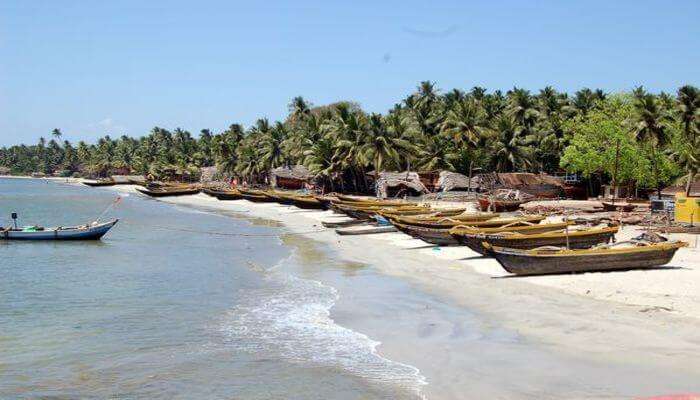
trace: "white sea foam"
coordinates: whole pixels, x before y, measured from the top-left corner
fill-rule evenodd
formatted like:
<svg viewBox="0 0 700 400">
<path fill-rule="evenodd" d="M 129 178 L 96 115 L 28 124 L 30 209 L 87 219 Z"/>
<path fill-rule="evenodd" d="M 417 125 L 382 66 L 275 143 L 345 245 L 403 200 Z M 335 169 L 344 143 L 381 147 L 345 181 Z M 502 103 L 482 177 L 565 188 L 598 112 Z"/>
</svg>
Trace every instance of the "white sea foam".
<svg viewBox="0 0 700 400">
<path fill-rule="evenodd" d="M 421 386 L 427 383 L 417 368 L 383 358 L 377 353 L 376 348 L 380 343 L 362 334 L 336 324 L 330 317 L 330 311 L 338 297 L 337 291 L 333 288 L 316 281 L 298 278 L 285 273 L 268 270 L 266 278 L 269 284 L 263 289 L 250 290 L 240 297 L 240 302 L 227 316 L 221 328 L 230 345 L 242 351 L 264 355 L 280 357 L 286 360 L 340 369 L 348 373 L 382 385 L 390 385 L 419 394 Z"/>
</svg>

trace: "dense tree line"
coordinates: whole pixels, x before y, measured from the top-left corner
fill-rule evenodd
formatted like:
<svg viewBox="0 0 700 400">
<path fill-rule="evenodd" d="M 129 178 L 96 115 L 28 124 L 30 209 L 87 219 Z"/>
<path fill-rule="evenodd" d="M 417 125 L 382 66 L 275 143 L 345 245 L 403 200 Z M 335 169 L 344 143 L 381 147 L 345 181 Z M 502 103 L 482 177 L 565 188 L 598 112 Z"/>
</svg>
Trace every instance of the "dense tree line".
<svg viewBox="0 0 700 400">
<path fill-rule="evenodd" d="M 36 145 L 20 145 L 0 149 L 0 164 L 17 174 L 35 172 L 105 176 L 116 170 L 162 177 L 173 171 L 183 175 L 200 167 L 216 165 L 229 176 L 237 176 L 250 182 L 262 181 L 269 170 L 278 166 L 304 164 L 329 186 L 364 190 L 368 172 L 387 170 L 429 170 L 446 169 L 464 173 L 476 167 L 489 171 L 555 172 L 563 169 L 588 175 L 599 173 L 610 177 L 617 173 L 618 180 L 655 188 L 678 177 L 696 175 L 700 162 L 700 94 L 694 86 L 683 86 L 674 94 L 651 94 L 640 87 L 629 93 L 607 94 L 600 90 L 583 89 L 571 95 L 546 87 L 535 94 L 520 88 L 490 93 L 479 86 L 467 91 L 455 89 L 442 94 L 431 82 L 422 82 L 417 89 L 385 114 L 366 113 L 355 103 L 343 102 L 316 108 L 299 96 L 290 101 L 288 118 L 276 122 L 260 119 L 248 129 L 236 123 L 217 135 L 205 129 L 195 139 L 190 132 L 179 129 L 172 131 L 156 127 L 148 135 L 138 138 L 123 136 L 116 139 L 106 136 L 91 144 L 62 141 L 60 129 L 54 130 L 48 142 L 42 137 Z"/>
</svg>

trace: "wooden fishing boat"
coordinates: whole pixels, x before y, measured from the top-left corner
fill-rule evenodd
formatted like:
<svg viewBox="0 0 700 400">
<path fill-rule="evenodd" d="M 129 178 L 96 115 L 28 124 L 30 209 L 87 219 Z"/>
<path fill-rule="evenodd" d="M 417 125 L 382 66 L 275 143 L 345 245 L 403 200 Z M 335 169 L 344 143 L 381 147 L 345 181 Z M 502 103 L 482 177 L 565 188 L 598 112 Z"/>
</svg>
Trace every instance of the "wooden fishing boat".
<svg viewBox="0 0 700 400">
<path fill-rule="evenodd" d="M 608 243 L 618 231 L 619 227 L 613 226 L 614 227 L 596 228 L 581 230 L 565 230 L 559 229 L 551 231 L 535 233 L 530 232 L 526 234 L 519 232 L 507 232 L 492 234 L 482 234 L 484 233 L 454 235 L 459 243 L 465 245 L 474 251 L 483 255 L 487 254 L 487 250 L 482 243 L 487 243 L 492 246 L 502 247 L 514 249 L 532 249 L 545 246 L 569 247 L 571 249 L 583 249 L 590 248 L 597 245 Z M 540 226 L 546 226 L 546 224 Z"/>
<path fill-rule="evenodd" d="M 229 190 L 207 189 L 202 189 L 202 192 L 223 201 L 237 200 L 242 199 L 241 194 L 238 190 L 233 189 Z"/>
<path fill-rule="evenodd" d="M 396 232 L 397 228 L 393 226 L 370 226 L 370 227 L 355 229 L 351 228 L 341 229 L 336 229 L 336 233 L 339 235 L 359 235 L 376 234 L 383 233 Z"/>
<path fill-rule="evenodd" d="M 112 179 L 99 179 L 97 180 L 83 180 L 82 183 L 88 186 L 95 187 L 111 186 L 116 185 L 116 182 Z"/>
<path fill-rule="evenodd" d="M 495 234 L 509 232 L 516 232 L 526 234 L 548 232 L 563 229 L 568 226 L 575 225 L 571 220 L 567 222 L 553 223 L 525 224 L 509 224 L 493 227 L 463 226 L 457 226 L 450 229 L 450 233 L 458 237 L 462 235 L 483 234 Z"/>
<path fill-rule="evenodd" d="M 485 246 L 506 271 L 518 275 L 532 275 L 621 270 L 658 267 L 669 263 L 678 249 L 687 246 L 687 242 L 672 242 L 648 243 L 636 242 L 633 246 L 625 247 L 614 245 L 606 245 L 588 249 L 569 250 L 549 247 L 527 250 L 506 248 L 485 244 Z"/>
<path fill-rule="evenodd" d="M 386 218 L 395 220 L 398 222 L 411 225 L 420 225 L 421 223 L 440 222 L 448 220 L 453 221 L 483 221 L 493 219 L 501 215 L 497 213 L 461 213 L 456 215 L 438 215 L 426 214 L 410 216 L 410 215 L 389 216 Z"/>
<path fill-rule="evenodd" d="M 193 195 L 199 193 L 200 189 L 196 187 L 184 186 L 166 186 L 164 187 L 153 188 L 137 187 L 136 190 L 151 197 L 169 197 L 176 196 Z"/>
<path fill-rule="evenodd" d="M 330 209 L 330 206 L 333 201 L 339 201 L 336 196 L 326 195 L 312 195 L 315 199 L 323 204 L 324 209 Z"/>
<path fill-rule="evenodd" d="M 513 226 L 537 224 L 546 218 L 544 216 L 529 216 L 506 218 L 492 218 L 484 220 L 477 217 L 472 220 L 459 220 L 448 217 L 437 220 L 426 220 L 401 218 L 390 222 L 397 222 L 407 225 L 438 229 L 448 229 L 459 226 L 482 227 L 498 227 L 506 225 Z"/>
<path fill-rule="evenodd" d="M 455 208 L 437 209 L 428 207 L 423 209 L 413 210 L 389 210 L 387 209 L 379 211 L 378 214 L 386 218 L 392 218 L 412 216 L 428 216 L 436 218 L 445 217 L 453 217 L 463 213 L 467 210 L 464 208 Z"/>
<path fill-rule="evenodd" d="M 619 203 L 605 202 L 601 202 L 605 211 L 611 211 L 609 212 L 617 211 L 630 212 L 634 210 L 637 206 L 637 205 L 629 203 Z"/>
<path fill-rule="evenodd" d="M 102 223 L 95 223 L 78 226 L 45 228 L 36 226 L 21 228 L 0 228 L 0 240 L 58 240 L 62 241 L 75 240 L 97 240 L 103 237 L 118 221 L 118 218 L 110 221 Z"/>
<path fill-rule="evenodd" d="M 326 205 L 312 196 L 297 196 L 293 198 L 293 205 L 299 208 L 303 209 L 322 210 L 326 210 Z"/>
<path fill-rule="evenodd" d="M 338 202 L 343 203 L 350 205 L 363 205 L 390 206 L 413 205 L 417 204 L 417 203 L 404 200 L 391 200 L 372 198 L 367 197 L 367 198 L 352 197 L 343 195 L 336 195 Z"/>
<path fill-rule="evenodd" d="M 506 200 L 494 198 L 494 199 L 489 198 L 489 196 L 485 195 L 481 195 L 477 198 L 481 211 L 486 211 L 503 212 L 514 211 L 518 210 L 520 205 L 526 201 L 520 200 Z"/>
<path fill-rule="evenodd" d="M 450 246 L 459 245 L 458 240 L 450 234 L 450 229 L 438 228 L 430 228 L 412 225 L 407 225 L 396 222 L 392 222 L 393 226 L 400 231 L 410 236 L 428 243 L 440 246 Z"/>
<path fill-rule="evenodd" d="M 264 194 L 273 201 L 285 205 L 293 205 L 294 203 L 295 195 L 288 193 L 284 193 L 276 191 L 265 191 Z"/>
<path fill-rule="evenodd" d="M 331 205 L 331 209 L 338 212 L 343 213 L 353 218 L 360 219 L 371 219 L 374 215 L 383 210 L 390 211 L 415 210 L 424 210 L 428 207 L 422 206 L 415 206 L 411 205 L 401 206 L 394 206 L 390 207 L 370 205 L 371 206 L 363 205 L 354 206 L 333 202 Z"/>
</svg>

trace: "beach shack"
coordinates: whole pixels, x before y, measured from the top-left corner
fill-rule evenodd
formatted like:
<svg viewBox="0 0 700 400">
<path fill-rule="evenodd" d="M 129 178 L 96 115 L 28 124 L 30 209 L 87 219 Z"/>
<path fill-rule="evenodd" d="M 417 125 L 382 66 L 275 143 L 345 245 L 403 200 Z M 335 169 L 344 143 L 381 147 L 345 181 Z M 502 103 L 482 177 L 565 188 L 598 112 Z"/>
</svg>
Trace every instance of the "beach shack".
<svg viewBox="0 0 700 400">
<path fill-rule="evenodd" d="M 375 184 L 377 197 L 382 199 L 392 197 L 418 196 L 430 192 L 421 181 L 419 174 L 416 172 L 407 171 L 405 172 L 381 172 Z"/>
<path fill-rule="evenodd" d="M 472 177 L 471 179 L 467 176 L 462 174 L 445 170 L 440 172 L 437 184 L 437 189 L 442 192 L 455 191 L 470 191 L 474 192 L 479 190 L 480 186 L 480 179 L 477 177 Z"/>
<path fill-rule="evenodd" d="M 304 165 L 296 165 L 291 167 L 279 167 L 270 171 L 270 186 L 278 188 L 292 190 L 309 189 L 313 189 L 314 183 L 314 176 Z"/>
<path fill-rule="evenodd" d="M 675 203 L 673 208 L 675 221 L 678 222 L 697 224 L 700 219 L 700 177 L 696 177 L 688 188 L 683 184 L 678 184 L 666 187 L 661 192 L 661 201 L 667 201 L 671 197 Z"/>
</svg>

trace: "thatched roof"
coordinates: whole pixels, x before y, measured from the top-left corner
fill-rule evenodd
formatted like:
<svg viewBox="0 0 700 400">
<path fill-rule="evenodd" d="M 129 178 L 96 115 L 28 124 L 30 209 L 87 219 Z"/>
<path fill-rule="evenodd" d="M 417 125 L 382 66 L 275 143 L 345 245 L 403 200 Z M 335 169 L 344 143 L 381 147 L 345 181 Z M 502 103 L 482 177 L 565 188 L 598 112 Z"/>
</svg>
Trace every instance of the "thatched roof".
<svg viewBox="0 0 700 400">
<path fill-rule="evenodd" d="M 546 184 L 558 186 L 563 186 L 563 181 L 560 179 L 553 176 L 544 174 L 522 173 L 499 173 L 498 177 L 502 185 L 509 188 L 514 188 L 531 185 L 539 185 Z"/>
<path fill-rule="evenodd" d="M 428 191 L 421 181 L 417 172 L 381 172 L 377 181 L 376 184 L 377 197 L 381 198 L 385 198 L 388 196 L 389 188 L 393 188 L 404 187 L 412 190 L 418 193 L 427 193 Z"/>
<path fill-rule="evenodd" d="M 472 177 L 470 186 L 469 177 L 455 172 L 447 171 L 441 171 L 438 182 L 438 186 L 441 191 L 462 190 L 475 190 L 479 188 L 480 179 L 477 177 Z"/>
<path fill-rule="evenodd" d="M 297 165 L 290 167 L 279 167 L 274 169 L 270 171 L 270 178 L 280 178 L 293 179 L 305 181 L 309 181 L 313 179 L 314 175 L 303 165 Z"/>
</svg>

